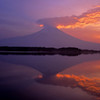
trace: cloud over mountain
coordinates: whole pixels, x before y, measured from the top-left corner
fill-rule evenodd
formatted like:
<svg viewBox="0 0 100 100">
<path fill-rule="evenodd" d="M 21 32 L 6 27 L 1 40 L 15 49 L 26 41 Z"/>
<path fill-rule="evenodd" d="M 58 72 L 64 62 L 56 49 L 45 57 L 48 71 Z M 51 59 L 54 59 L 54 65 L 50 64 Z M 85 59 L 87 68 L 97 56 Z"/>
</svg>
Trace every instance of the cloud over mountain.
<svg viewBox="0 0 100 100">
<path fill-rule="evenodd" d="M 38 20 L 38 23 L 46 25 L 50 25 L 55 27 L 65 32 L 70 34 L 70 35 L 74 36 L 83 40 L 95 42 L 100 43 L 100 6 L 96 6 L 95 8 L 91 9 L 84 13 L 79 16 L 72 16 L 60 17 L 52 18 L 42 19 Z"/>
<path fill-rule="evenodd" d="M 80 28 L 90 25 L 94 24 L 98 24 L 99 21 L 100 23 L 100 8 L 98 5 L 96 8 L 89 10 L 81 15 L 79 16 L 73 16 L 67 17 L 69 16 L 63 17 L 59 17 L 53 18 L 41 19 L 37 21 L 40 23 L 46 25 L 50 25 L 55 26 L 60 29 L 61 28 Z"/>
</svg>

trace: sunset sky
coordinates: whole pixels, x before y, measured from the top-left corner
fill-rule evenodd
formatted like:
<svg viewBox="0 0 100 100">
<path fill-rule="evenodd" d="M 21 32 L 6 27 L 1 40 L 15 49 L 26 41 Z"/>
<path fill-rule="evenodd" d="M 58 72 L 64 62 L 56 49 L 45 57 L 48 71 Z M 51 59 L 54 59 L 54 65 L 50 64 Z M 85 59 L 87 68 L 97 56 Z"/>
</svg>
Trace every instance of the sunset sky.
<svg viewBox="0 0 100 100">
<path fill-rule="evenodd" d="M 20 36 L 30 34 L 40 30 L 41 28 L 42 30 L 43 25 L 50 25 L 58 28 L 66 33 L 83 40 L 100 43 L 100 0 L 0 0 L 0 39 L 2 39 L 10 37 Z M 41 27 L 39 25 L 40 23 Z"/>
</svg>

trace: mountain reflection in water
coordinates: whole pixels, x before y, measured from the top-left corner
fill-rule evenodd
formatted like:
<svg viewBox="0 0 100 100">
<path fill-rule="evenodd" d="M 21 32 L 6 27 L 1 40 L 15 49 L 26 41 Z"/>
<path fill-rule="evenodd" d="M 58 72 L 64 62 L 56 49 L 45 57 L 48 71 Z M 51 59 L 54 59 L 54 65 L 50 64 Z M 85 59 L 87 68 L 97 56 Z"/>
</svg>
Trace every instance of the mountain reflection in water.
<svg viewBox="0 0 100 100">
<path fill-rule="evenodd" d="M 100 97 L 100 60 L 96 61 L 95 61 L 83 63 L 72 67 L 67 69 L 62 72 L 59 73 L 54 76 L 48 77 L 44 78 L 46 77 L 42 77 L 35 80 L 38 82 L 44 84 L 48 84 L 60 86 L 69 87 L 75 88 L 78 87 L 92 95 L 99 97 Z M 65 73 L 69 73 L 70 74 L 65 74 Z"/>
<path fill-rule="evenodd" d="M 45 56 L 19 55 L 1 55 L 0 57 L 0 61 L 5 63 L 6 64 L 1 64 L 0 70 L 1 68 L 0 75 L 0 86 L 2 91 L 5 90 L 5 91 L 10 89 L 14 89 L 14 91 L 17 91 L 20 95 L 16 96 L 21 100 L 19 96 L 23 94 L 27 99 L 25 100 L 44 100 L 42 99 L 49 100 L 62 100 L 60 99 L 67 100 L 67 99 L 72 100 L 76 99 L 79 100 L 93 100 L 100 99 L 100 59 L 99 55 L 95 54 L 97 55 L 82 55 L 74 57 L 60 56 L 57 55 L 53 56 Z M 21 88 L 19 89 L 22 93 L 22 94 L 18 91 L 18 88 Z M 9 64 L 13 64 L 11 68 Z M 56 93 L 56 97 L 54 96 L 54 92 Z M 40 90 L 45 92 L 43 93 L 38 91 L 41 91 Z M 62 94 L 59 94 L 61 90 Z M 52 96 L 50 96 L 49 92 L 50 94 L 51 92 Z M 16 93 L 14 92 L 13 94 L 15 95 Z M 10 93 L 6 92 L 7 93 L 6 95 Z M 28 67 L 23 67 L 26 66 Z M 15 80 L 17 79 L 18 81 Z M 77 90 L 80 89 L 82 90 Z M 70 94 L 67 93 L 69 92 Z M 70 90 L 69 88 L 70 86 Z M 77 97 L 76 95 L 77 93 Z"/>
</svg>

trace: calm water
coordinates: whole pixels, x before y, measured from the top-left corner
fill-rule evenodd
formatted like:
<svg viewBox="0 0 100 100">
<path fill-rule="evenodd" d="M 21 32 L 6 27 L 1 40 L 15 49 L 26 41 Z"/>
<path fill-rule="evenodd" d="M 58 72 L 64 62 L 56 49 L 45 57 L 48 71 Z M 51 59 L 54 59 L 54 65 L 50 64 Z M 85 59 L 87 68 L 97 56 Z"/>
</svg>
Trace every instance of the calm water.
<svg viewBox="0 0 100 100">
<path fill-rule="evenodd" d="M 0 55 L 0 100 L 48 100 L 100 100 L 100 55 L 94 54 L 96 55 L 88 55 L 70 56 L 72 57 L 66 56 L 61 56 L 57 55 L 53 56 L 43 56 L 23 55 Z"/>
</svg>

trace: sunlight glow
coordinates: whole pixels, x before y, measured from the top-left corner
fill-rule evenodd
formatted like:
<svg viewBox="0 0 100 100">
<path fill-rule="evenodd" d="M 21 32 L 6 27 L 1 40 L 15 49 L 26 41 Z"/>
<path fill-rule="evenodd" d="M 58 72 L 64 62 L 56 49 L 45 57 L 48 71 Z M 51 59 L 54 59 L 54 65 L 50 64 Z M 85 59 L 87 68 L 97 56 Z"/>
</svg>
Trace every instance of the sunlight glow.
<svg viewBox="0 0 100 100">
<path fill-rule="evenodd" d="M 38 26 L 43 27 L 45 26 L 42 24 Z"/>
<path fill-rule="evenodd" d="M 75 19 L 78 21 L 73 24 L 67 25 L 57 25 L 56 27 L 59 29 L 64 29 L 73 28 L 71 29 L 78 28 L 83 28 L 90 25 L 93 25 L 98 24 L 96 23 L 100 21 L 100 11 L 95 12 L 91 13 L 85 15 L 84 17 L 78 18 L 75 17 Z"/>
<path fill-rule="evenodd" d="M 100 7 L 100 5 L 97 5 L 96 8 L 99 7 Z"/>
</svg>

